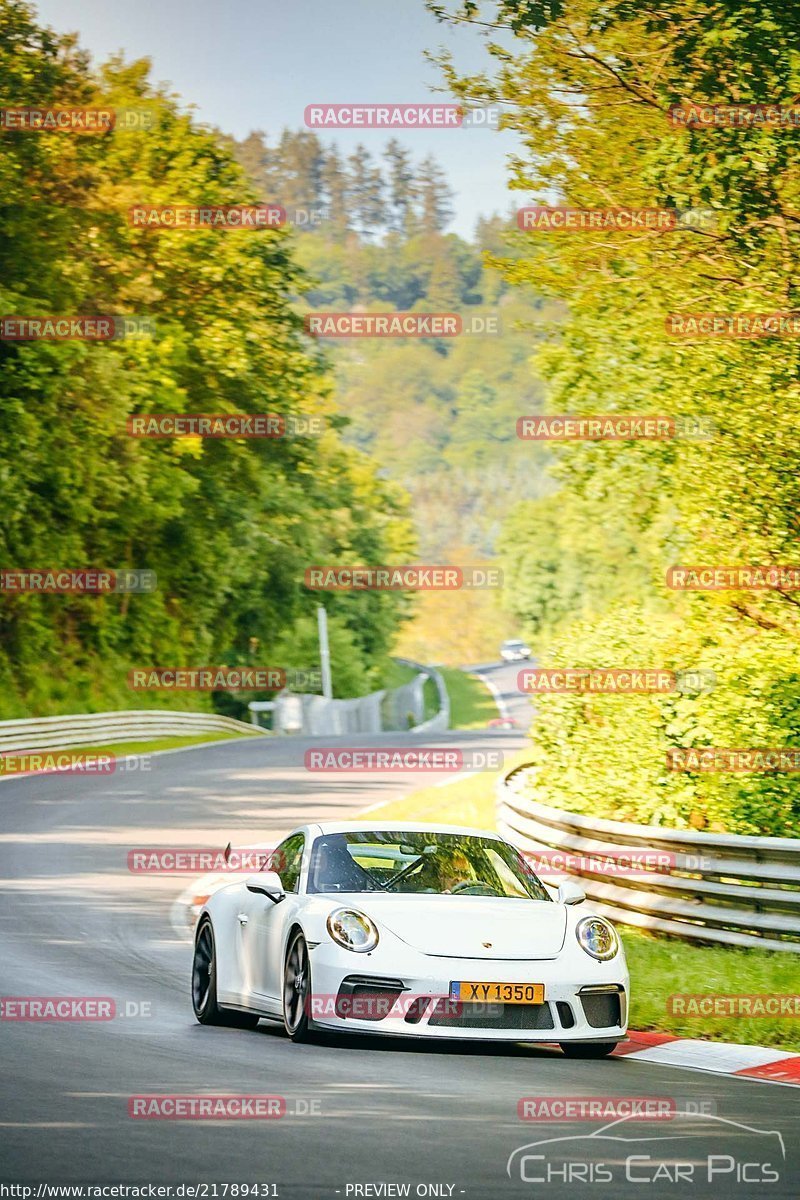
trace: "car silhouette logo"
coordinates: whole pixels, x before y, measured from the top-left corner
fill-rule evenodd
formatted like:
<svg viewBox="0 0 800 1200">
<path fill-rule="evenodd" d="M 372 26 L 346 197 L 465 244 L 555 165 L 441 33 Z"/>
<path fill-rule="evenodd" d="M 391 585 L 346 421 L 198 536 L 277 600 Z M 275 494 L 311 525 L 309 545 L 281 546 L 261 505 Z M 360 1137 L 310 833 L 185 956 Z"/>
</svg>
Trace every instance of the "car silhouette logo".
<svg viewBox="0 0 800 1200">
<path fill-rule="evenodd" d="M 635 1133 L 640 1118 L 633 1114 L 624 1116 L 604 1125 L 590 1133 L 545 1138 L 517 1148 L 509 1155 L 506 1168 L 508 1176 L 512 1178 L 512 1167 L 516 1166 L 523 1182 L 540 1182 L 525 1175 L 526 1158 L 541 1160 L 548 1151 L 557 1159 L 558 1153 L 592 1149 L 589 1154 L 606 1151 L 615 1156 L 615 1162 L 624 1161 L 625 1147 L 647 1148 L 647 1155 L 635 1155 L 626 1161 L 644 1163 L 646 1159 L 655 1164 L 659 1163 L 658 1151 L 661 1147 L 664 1164 L 673 1164 L 681 1148 L 686 1153 L 713 1134 L 721 1137 L 727 1134 L 741 1144 L 742 1134 L 759 1135 L 769 1141 L 761 1144 L 772 1146 L 778 1163 L 786 1160 L 785 1145 L 781 1131 L 760 1129 L 711 1114 L 704 1114 L 700 1122 L 695 1114 L 678 1112 L 672 1115 L 669 1131 L 665 1133 L 654 1131 Z M 774 1183 L 780 1177 L 770 1163 L 745 1163 L 744 1166 L 757 1165 L 769 1170 L 765 1178 Z M 688 1128 L 681 1129 L 676 1123 L 683 1117 L 688 1121 Z M 713 1153 L 705 1162 L 707 1172 L 714 1159 Z M 701 1165 L 702 1156 L 693 1165 Z M 528 1153 L 535 1150 L 539 1151 L 534 1155 Z"/>
</svg>

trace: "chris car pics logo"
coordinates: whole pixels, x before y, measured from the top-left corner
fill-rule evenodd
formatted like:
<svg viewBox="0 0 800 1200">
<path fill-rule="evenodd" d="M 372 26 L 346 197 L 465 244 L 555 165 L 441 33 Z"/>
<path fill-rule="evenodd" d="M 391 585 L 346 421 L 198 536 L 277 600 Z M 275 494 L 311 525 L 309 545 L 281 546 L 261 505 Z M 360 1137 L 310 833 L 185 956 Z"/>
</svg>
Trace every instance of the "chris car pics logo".
<svg viewBox="0 0 800 1200">
<path fill-rule="evenodd" d="M 779 1182 L 785 1169 L 786 1153 L 783 1135 L 776 1129 L 762 1129 L 705 1112 L 700 1114 L 690 1104 L 684 1112 L 671 1113 L 667 1128 L 658 1127 L 638 1113 L 619 1118 L 589 1133 L 539 1139 L 519 1147 L 510 1154 L 505 1168 L 509 1178 L 531 1185 L 531 1195 L 541 1195 L 548 1185 L 554 1185 L 552 1195 L 561 1195 L 564 1184 L 660 1185 L 656 1195 L 682 1197 L 709 1183 L 732 1189 L 735 1196 L 752 1196 L 754 1188 Z"/>
</svg>

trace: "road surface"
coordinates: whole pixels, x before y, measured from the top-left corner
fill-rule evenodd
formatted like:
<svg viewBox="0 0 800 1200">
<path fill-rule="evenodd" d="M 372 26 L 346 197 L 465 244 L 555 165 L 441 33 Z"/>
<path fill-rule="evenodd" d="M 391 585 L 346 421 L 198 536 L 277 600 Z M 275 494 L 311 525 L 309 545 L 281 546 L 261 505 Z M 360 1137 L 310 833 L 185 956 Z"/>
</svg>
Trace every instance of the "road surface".
<svg viewBox="0 0 800 1200">
<path fill-rule="evenodd" d="M 225 1184 L 275 1184 L 280 1198 L 433 1195 L 479 1200 L 574 1195 L 594 1175 L 593 1196 L 697 1196 L 762 1194 L 753 1177 L 770 1162 L 781 1178 L 762 1187 L 768 1197 L 797 1197 L 798 1092 L 787 1087 L 618 1059 L 580 1063 L 549 1048 L 359 1039 L 292 1045 L 278 1027 L 263 1022 L 255 1032 L 200 1028 L 193 1018 L 188 991 L 191 945 L 172 921 L 174 903 L 187 878 L 129 874 L 127 851 L 144 846 L 268 843 L 302 820 L 348 816 L 428 780 L 314 775 L 302 768 L 304 750 L 320 743 L 304 739 L 240 740 L 153 758 L 151 771 L 98 776 L 33 777 L 1 782 L 0 859 L 2 995 L 112 997 L 121 1015 L 108 1022 L 0 1021 L 2 1179 L 6 1184 L 172 1184 Z M 634 1143 L 585 1141 L 599 1122 L 524 1123 L 517 1115 L 520 1098 L 531 1097 L 659 1097 L 686 1112 L 711 1110 L 714 1115 L 616 1128 Z M 127 1116 L 131 1094 L 268 1094 L 286 1096 L 289 1115 L 274 1121 L 143 1121 Z M 513 752 L 523 744 L 522 730 L 492 729 L 422 738 L 422 744 Z M 642 1154 L 633 1175 L 654 1177 L 659 1161 L 695 1166 L 695 1180 L 625 1182 L 625 1159 Z M 497 666 L 487 672 L 522 716 L 527 702 L 514 695 L 515 668 Z M 525 1144 L 556 1137 L 578 1137 L 579 1141 L 536 1148 L 506 1174 L 508 1155 Z M 414 743 L 409 734 L 356 739 L 359 745 Z M 640 1139 L 675 1135 L 668 1147 Z M 720 1156 L 708 1181 L 707 1155 Z M 553 1182 L 529 1183 L 547 1169 Z"/>
</svg>

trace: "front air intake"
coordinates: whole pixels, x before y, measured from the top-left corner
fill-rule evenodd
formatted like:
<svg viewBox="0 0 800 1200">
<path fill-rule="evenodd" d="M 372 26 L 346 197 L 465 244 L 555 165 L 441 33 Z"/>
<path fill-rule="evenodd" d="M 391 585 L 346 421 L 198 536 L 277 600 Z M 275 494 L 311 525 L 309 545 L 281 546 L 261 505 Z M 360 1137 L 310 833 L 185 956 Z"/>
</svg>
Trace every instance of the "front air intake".
<svg viewBox="0 0 800 1200">
<path fill-rule="evenodd" d="M 581 989 L 579 996 L 587 1022 L 593 1028 L 600 1028 L 619 1027 L 622 1022 L 622 997 L 620 989 L 615 985 L 608 988 L 597 987 Z"/>
<path fill-rule="evenodd" d="M 341 984 L 336 998 L 335 1009 L 336 1016 L 345 1019 L 353 1019 L 377 1022 L 383 1020 L 391 1010 L 397 999 L 406 989 L 403 981 L 392 979 L 349 976 Z"/>
</svg>

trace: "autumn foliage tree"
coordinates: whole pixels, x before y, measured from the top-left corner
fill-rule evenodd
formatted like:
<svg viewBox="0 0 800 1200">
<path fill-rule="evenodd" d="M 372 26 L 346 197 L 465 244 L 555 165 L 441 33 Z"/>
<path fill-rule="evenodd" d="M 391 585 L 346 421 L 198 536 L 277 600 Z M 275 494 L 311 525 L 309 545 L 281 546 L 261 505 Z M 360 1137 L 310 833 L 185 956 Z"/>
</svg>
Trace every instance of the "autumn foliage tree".
<svg viewBox="0 0 800 1200">
<path fill-rule="evenodd" d="M 706 595 L 671 592 L 665 576 L 671 564 L 798 564 L 800 489 L 794 446 L 800 386 L 800 342 L 793 336 L 682 338 L 667 331 L 671 313 L 797 313 L 800 243 L 800 136 L 795 125 L 766 119 L 705 125 L 690 116 L 706 105 L 790 105 L 800 90 L 799 9 L 774 2 L 666 0 L 658 5 L 620 0 L 507 0 L 490 5 L 430 5 L 442 17 L 487 27 L 493 66 L 483 78 L 461 79 L 446 61 L 443 68 L 460 99 L 499 102 L 521 145 L 511 170 L 521 204 L 560 204 L 582 209 L 653 208 L 684 215 L 672 227 L 626 231 L 610 227 L 563 233 L 518 231 L 507 279 L 561 301 L 565 315 L 536 357 L 536 368 L 548 381 L 550 412 L 665 414 L 703 431 L 666 442 L 579 442 L 560 450 L 553 499 L 529 502 L 509 518 L 504 553 L 518 613 L 559 664 L 706 666 L 718 672 L 715 692 L 695 697 L 575 697 L 539 700 L 532 733 L 541 795 L 555 803 L 613 816 L 767 833 L 795 829 L 800 808 L 792 775 L 713 775 L 668 773 L 664 762 L 670 746 L 800 746 L 800 604 L 796 590 L 722 591 Z M 691 119 L 670 117 L 676 106 Z"/>
</svg>

